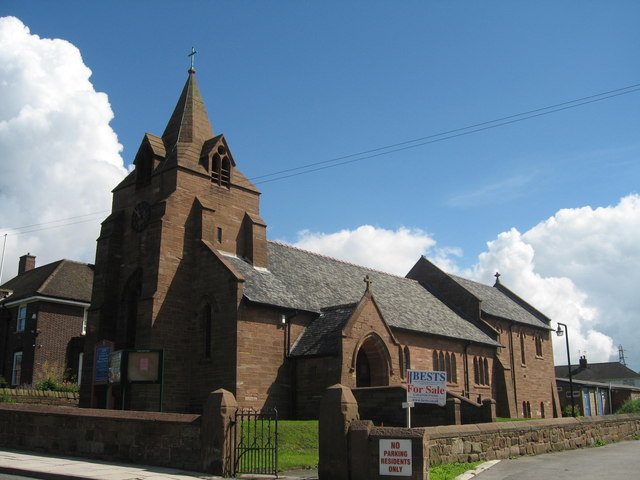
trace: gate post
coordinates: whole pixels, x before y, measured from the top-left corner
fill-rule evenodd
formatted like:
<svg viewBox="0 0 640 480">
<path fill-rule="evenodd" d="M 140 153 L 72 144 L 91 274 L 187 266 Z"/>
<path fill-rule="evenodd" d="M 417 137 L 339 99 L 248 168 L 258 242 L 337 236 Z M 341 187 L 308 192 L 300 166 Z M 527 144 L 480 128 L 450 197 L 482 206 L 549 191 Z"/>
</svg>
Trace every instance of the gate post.
<svg viewBox="0 0 640 480">
<path fill-rule="evenodd" d="M 337 384 L 325 390 L 320 406 L 319 425 L 319 467 L 318 471 L 320 480 L 349 480 L 349 453 L 347 437 L 350 423 L 359 418 L 357 401 L 348 387 Z"/>
<path fill-rule="evenodd" d="M 236 399 L 232 393 L 222 388 L 210 393 L 205 403 L 201 421 L 202 466 L 204 472 L 222 476 L 230 476 L 232 472 L 232 456 L 234 437 L 232 431 L 234 427 L 235 415 L 238 407 Z"/>
</svg>

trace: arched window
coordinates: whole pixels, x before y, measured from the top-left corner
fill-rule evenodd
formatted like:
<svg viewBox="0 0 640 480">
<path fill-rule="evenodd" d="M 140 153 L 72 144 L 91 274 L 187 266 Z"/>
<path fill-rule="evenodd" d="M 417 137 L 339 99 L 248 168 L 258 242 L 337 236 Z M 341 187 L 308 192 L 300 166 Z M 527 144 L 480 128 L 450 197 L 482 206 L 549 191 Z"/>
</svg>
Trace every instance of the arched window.
<svg viewBox="0 0 640 480">
<path fill-rule="evenodd" d="M 207 359 L 211 358 L 212 350 L 212 319 L 211 308 L 209 304 L 207 304 L 202 308 L 201 315 L 201 319 L 203 331 L 203 356 Z"/>
<path fill-rule="evenodd" d="M 221 158 L 217 153 L 213 155 L 211 163 L 211 181 L 215 184 L 220 185 L 221 175 Z"/>
<path fill-rule="evenodd" d="M 546 418 L 545 415 L 545 407 L 544 402 L 540 402 L 540 406 L 541 418 Z"/>
<path fill-rule="evenodd" d="M 536 355 L 536 356 L 541 357 L 543 356 L 542 343 L 542 339 L 540 335 L 536 335 L 535 337 Z"/>
<path fill-rule="evenodd" d="M 485 374 L 484 367 L 484 363 L 482 358 L 478 358 L 479 382 L 478 380 L 479 385 L 480 384 L 484 384 Z"/>
<path fill-rule="evenodd" d="M 479 372 L 478 361 L 477 357 L 474 357 L 473 364 L 474 362 L 474 382 L 475 384 L 479 384 L 480 383 L 479 378 Z"/>
<path fill-rule="evenodd" d="M 451 380 L 451 371 L 450 356 L 448 352 L 447 352 L 445 356 L 445 369 L 447 376 L 447 381 L 450 382 Z"/>
<path fill-rule="evenodd" d="M 484 379 L 483 383 L 486 385 L 490 385 L 489 371 L 488 360 L 485 358 L 483 362 L 484 366 Z"/>
<path fill-rule="evenodd" d="M 441 371 L 446 371 L 445 361 L 445 357 L 443 352 L 441 351 L 438 356 L 439 366 L 438 370 Z"/>
<path fill-rule="evenodd" d="M 231 168 L 229 159 L 226 156 L 222 158 L 221 177 L 220 184 L 224 187 L 229 187 L 230 183 Z"/>
<path fill-rule="evenodd" d="M 457 383 L 457 372 L 456 357 L 454 353 L 452 353 L 451 356 L 451 382 L 453 383 Z"/>
<path fill-rule="evenodd" d="M 404 378 L 407 378 L 407 370 L 411 368 L 410 359 L 410 352 L 408 346 L 405 346 L 403 350 L 403 364 L 404 370 L 403 374 Z"/>
<path fill-rule="evenodd" d="M 433 353 L 432 357 L 433 369 L 435 371 L 439 371 L 438 354 L 438 352 L 434 350 Z"/>
<path fill-rule="evenodd" d="M 522 417 L 524 418 L 528 418 L 527 415 L 527 405 L 526 401 L 523 401 L 522 404 Z"/>
</svg>

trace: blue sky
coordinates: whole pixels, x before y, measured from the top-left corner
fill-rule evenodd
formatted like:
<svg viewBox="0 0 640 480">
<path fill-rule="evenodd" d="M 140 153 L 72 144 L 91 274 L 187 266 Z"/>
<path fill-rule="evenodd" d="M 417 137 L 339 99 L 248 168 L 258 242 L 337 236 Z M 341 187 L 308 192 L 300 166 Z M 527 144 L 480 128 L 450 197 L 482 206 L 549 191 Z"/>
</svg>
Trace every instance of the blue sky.
<svg viewBox="0 0 640 480">
<path fill-rule="evenodd" d="M 224 133 L 240 170 L 263 190 L 261 213 L 269 227 L 269 237 L 294 244 L 304 231 L 315 238 L 366 225 L 396 233 L 403 228 L 430 238 L 422 250 L 431 257 L 446 256 L 445 266 L 489 282 L 492 267 L 509 270 L 505 264 L 482 267 L 479 255 L 489 252 L 487 244 L 512 229 L 524 234 L 564 209 L 615 207 L 622 198 L 638 193 L 640 170 L 640 91 L 623 90 L 615 97 L 510 124 L 306 174 L 263 183 L 260 176 L 445 132 L 569 101 L 640 84 L 640 4 L 636 1 L 440 2 L 174 1 L 55 2 L 2 0 L 0 16 L 17 16 L 35 36 L 64 39 L 79 49 L 96 92 L 106 92 L 114 117 L 110 124 L 124 150 L 120 153 L 126 166 L 131 162 L 145 132 L 161 135 L 186 78 L 191 47 L 195 46 L 197 78 L 215 133 Z M 593 301 L 594 293 L 581 285 L 578 271 L 570 280 Z M 561 271 L 535 272 L 544 278 L 563 276 Z M 620 331 L 609 334 L 616 345 L 626 339 Z M 586 319 L 575 327 L 584 329 L 585 351 L 588 340 Z M 514 278 L 503 278 L 508 285 L 518 284 Z M 590 304 L 602 314 L 603 305 Z M 588 263 L 584 255 L 574 263 Z"/>
</svg>

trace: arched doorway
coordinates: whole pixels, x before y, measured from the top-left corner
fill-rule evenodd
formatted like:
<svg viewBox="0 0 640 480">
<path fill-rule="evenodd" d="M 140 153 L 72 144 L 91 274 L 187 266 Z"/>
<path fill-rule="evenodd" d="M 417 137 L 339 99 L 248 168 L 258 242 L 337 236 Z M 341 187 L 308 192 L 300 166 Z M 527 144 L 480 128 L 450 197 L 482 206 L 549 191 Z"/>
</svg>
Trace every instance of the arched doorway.
<svg viewBox="0 0 640 480">
<path fill-rule="evenodd" d="M 363 341 L 357 351 L 355 359 L 356 383 L 356 387 L 383 386 L 389 385 L 390 357 L 386 346 L 378 335 L 374 334 L 370 334 Z"/>
</svg>

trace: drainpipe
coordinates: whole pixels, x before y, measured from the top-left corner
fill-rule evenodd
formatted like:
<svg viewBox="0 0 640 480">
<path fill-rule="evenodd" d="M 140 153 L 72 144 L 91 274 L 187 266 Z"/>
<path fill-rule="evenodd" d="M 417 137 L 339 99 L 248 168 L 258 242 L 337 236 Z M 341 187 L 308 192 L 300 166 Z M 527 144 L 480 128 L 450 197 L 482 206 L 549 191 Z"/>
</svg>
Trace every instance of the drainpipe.
<svg viewBox="0 0 640 480">
<path fill-rule="evenodd" d="M 518 399 L 516 382 L 515 367 L 514 355 L 513 338 L 513 323 L 511 323 L 509 327 L 509 337 L 510 359 L 511 372 L 513 387 L 513 391 L 514 399 L 516 415 L 518 411 Z"/>
</svg>

